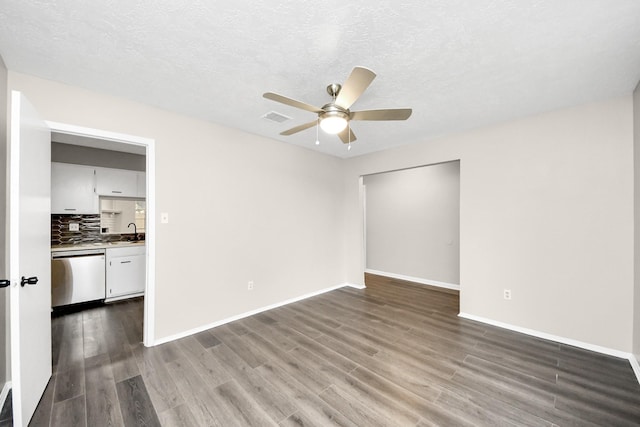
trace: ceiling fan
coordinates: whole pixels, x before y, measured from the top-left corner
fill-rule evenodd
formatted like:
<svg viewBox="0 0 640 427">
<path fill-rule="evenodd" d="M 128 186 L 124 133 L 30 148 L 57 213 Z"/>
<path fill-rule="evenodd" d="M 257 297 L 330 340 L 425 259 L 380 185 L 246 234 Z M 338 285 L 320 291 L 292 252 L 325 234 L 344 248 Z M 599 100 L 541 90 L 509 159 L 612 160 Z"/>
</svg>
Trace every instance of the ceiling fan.
<svg viewBox="0 0 640 427">
<path fill-rule="evenodd" d="M 318 107 L 271 92 L 264 93 L 262 97 L 278 102 L 318 114 L 317 119 L 281 132 L 280 135 L 291 135 L 312 127 L 318 124 L 326 133 L 337 134 L 344 143 L 349 143 L 356 140 L 356 136 L 347 124 L 352 120 L 384 121 L 389 120 L 407 120 L 413 112 L 410 108 L 400 109 L 389 109 L 354 111 L 349 109 L 368 87 L 376 76 L 375 72 L 363 67 L 355 67 L 343 85 L 337 84 L 331 84 L 327 87 L 327 91 L 333 100 L 322 107 Z"/>
</svg>

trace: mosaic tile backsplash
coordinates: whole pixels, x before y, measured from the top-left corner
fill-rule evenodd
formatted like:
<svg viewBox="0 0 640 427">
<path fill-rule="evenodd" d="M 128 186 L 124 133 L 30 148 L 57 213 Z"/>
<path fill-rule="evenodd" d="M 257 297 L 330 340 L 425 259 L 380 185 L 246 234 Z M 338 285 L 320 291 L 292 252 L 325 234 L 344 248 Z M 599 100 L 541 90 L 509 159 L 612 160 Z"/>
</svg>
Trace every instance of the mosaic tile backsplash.
<svg viewBox="0 0 640 427">
<path fill-rule="evenodd" d="M 75 215 L 51 214 L 51 246 L 66 245 L 75 245 L 119 241 L 126 241 L 133 239 L 133 233 L 125 234 L 111 234 L 107 235 L 100 234 L 100 215 Z M 79 224 L 79 231 L 69 231 L 69 223 L 75 223 Z M 144 240 L 146 234 L 142 233 L 138 233 L 138 240 Z"/>
</svg>

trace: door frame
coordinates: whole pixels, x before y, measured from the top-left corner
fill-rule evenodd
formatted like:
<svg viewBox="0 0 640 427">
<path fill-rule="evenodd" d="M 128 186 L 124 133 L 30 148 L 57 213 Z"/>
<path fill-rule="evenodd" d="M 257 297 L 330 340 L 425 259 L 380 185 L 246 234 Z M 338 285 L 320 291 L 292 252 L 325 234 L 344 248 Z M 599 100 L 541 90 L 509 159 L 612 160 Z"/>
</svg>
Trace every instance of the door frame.
<svg viewBox="0 0 640 427">
<path fill-rule="evenodd" d="M 361 263 L 363 270 L 362 276 L 364 281 L 364 274 L 367 268 L 366 262 L 367 258 L 367 221 L 366 208 L 367 210 L 366 186 L 364 182 L 364 176 L 359 176 L 359 191 L 360 203 L 362 222 L 362 252 Z"/>
<path fill-rule="evenodd" d="M 56 122 L 46 121 L 52 132 L 112 141 L 125 144 L 141 146 L 146 147 L 146 219 L 145 230 L 146 252 L 146 281 L 144 301 L 143 344 L 147 347 L 155 346 L 155 241 L 156 233 L 155 180 L 156 176 L 155 165 L 155 139 L 142 137 Z"/>
</svg>

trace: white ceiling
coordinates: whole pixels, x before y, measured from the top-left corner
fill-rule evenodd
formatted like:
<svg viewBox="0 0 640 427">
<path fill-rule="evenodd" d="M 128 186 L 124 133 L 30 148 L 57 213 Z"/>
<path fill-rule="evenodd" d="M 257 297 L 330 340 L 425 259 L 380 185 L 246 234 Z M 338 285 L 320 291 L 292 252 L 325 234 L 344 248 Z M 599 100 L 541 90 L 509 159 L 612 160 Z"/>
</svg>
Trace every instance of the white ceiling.
<svg viewBox="0 0 640 427">
<path fill-rule="evenodd" d="M 8 69 L 119 96 L 337 156 L 348 157 L 424 140 L 441 135 L 559 108 L 631 93 L 640 78 L 640 0 L 516 0 L 334 1 L 268 0 L 200 1 L 61 0 L 0 0 L 0 52 Z M 278 132 L 314 119 L 313 113 L 288 107 L 262 98 L 263 93 L 270 90 L 320 107 L 330 100 L 324 89 L 330 83 L 342 83 L 356 64 L 375 70 L 378 77 L 351 110 L 412 107 L 414 115 L 406 122 L 354 122 L 352 127 L 359 139 L 349 153 L 337 137 L 321 134 L 319 147 L 315 145 L 315 127 L 286 138 Z M 272 110 L 293 118 L 281 125 L 261 117 Z"/>
</svg>

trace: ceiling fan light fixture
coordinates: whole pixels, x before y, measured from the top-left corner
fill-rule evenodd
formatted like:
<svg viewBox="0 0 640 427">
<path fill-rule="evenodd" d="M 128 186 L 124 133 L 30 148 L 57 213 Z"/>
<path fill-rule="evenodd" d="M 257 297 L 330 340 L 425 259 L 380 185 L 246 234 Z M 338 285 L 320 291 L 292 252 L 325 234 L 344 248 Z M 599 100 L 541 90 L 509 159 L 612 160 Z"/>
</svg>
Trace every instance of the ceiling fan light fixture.
<svg viewBox="0 0 640 427">
<path fill-rule="evenodd" d="M 345 114 L 341 112 L 326 112 L 320 119 L 320 126 L 325 133 L 332 134 L 337 134 L 346 128 L 348 122 Z"/>
<path fill-rule="evenodd" d="M 317 115 L 316 120 L 292 128 L 279 133 L 282 135 L 289 136 L 316 126 L 316 133 L 320 126 L 325 133 L 337 135 L 343 143 L 349 144 L 357 139 L 350 127 L 350 120 L 378 121 L 397 120 L 406 120 L 411 116 L 412 110 L 408 108 L 400 109 L 386 109 L 355 111 L 349 110 L 355 101 L 364 93 L 376 76 L 374 72 L 364 67 L 356 66 L 343 85 L 334 83 L 327 86 L 327 93 L 332 97 L 332 101 L 323 106 L 319 107 L 271 92 L 264 93 L 263 97 L 292 107 L 308 111 Z M 320 141 L 316 135 L 316 146 Z"/>
</svg>

